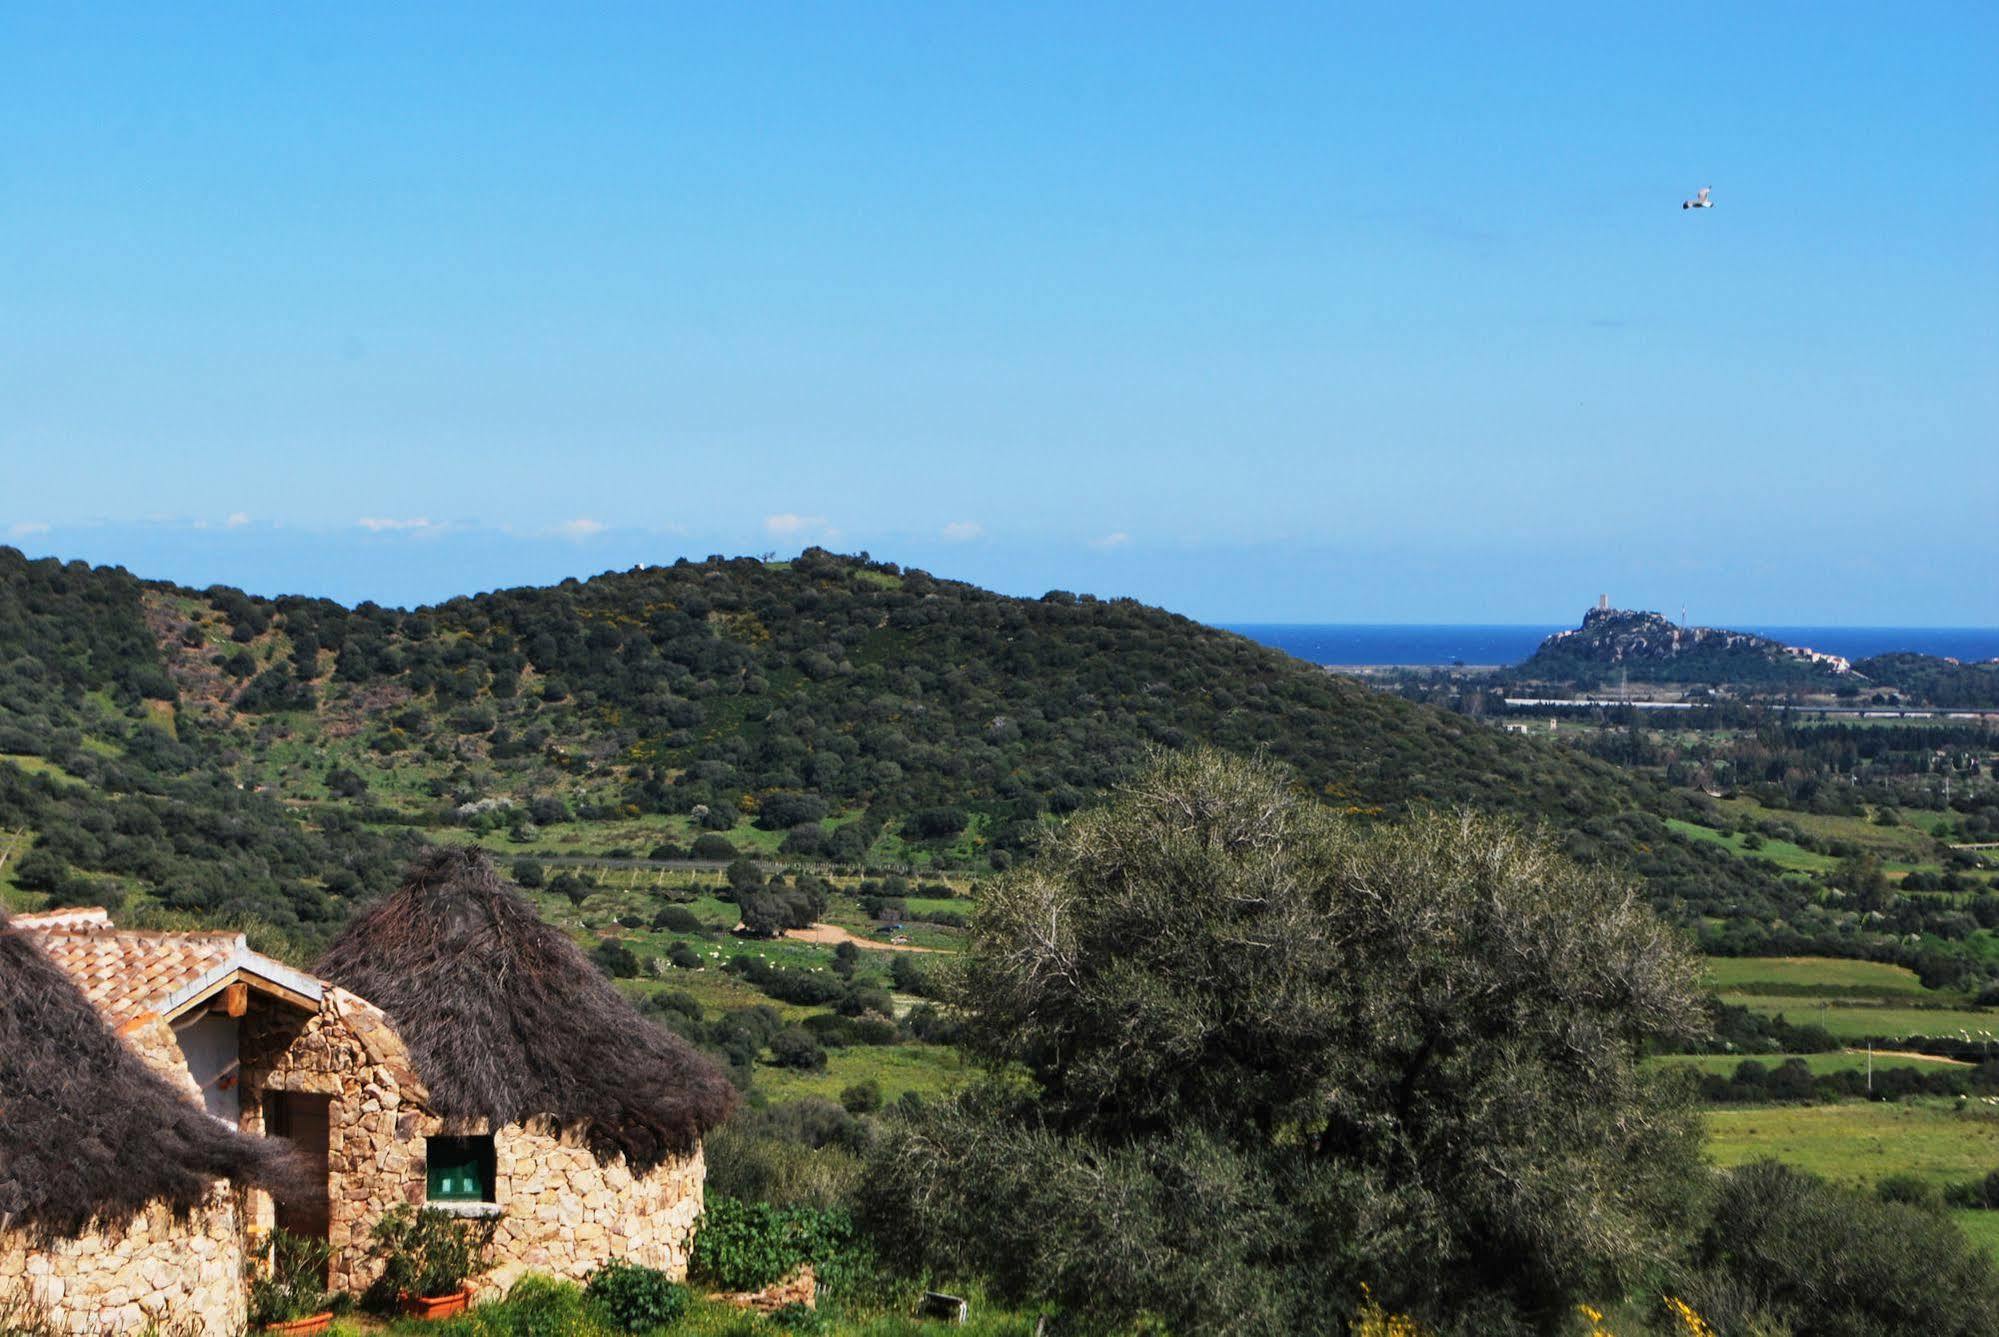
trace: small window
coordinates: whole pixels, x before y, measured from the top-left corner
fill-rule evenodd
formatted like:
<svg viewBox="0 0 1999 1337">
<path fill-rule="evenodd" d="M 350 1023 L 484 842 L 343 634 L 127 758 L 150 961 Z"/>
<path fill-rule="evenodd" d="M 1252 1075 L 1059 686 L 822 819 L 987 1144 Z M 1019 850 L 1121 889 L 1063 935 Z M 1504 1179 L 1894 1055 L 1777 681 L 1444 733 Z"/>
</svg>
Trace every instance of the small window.
<svg viewBox="0 0 1999 1337">
<path fill-rule="evenodd" d="M 432 1137 L 427 1139 L 427 1198 L 434 1202 L 493 1202 L 495 1154 L 493 1137 L 476 1137 Z"/>
</svg>

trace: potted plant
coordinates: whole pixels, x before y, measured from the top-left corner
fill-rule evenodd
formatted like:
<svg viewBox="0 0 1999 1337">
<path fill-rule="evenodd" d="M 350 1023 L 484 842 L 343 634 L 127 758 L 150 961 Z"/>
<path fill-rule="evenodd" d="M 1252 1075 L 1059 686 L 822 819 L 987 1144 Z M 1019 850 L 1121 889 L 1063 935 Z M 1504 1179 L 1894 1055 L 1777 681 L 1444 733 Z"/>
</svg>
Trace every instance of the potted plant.
<svg viewBox="0 0 1999 1337">
<path fill-rule="evenodd" d="M 384 1216 L 372 1230 L 372 1253 L 384 1263 L 379 1285 L 406 1312 L 423 1319 L 443 1319 L 463 1312 L 469 1301 L 467 1281 L 475 1271 L 491 1221 L 484 1223 L 484 1229 L 433 1208 L 416 1209 L 405 1203 Z"/>
<path fill-rule="evenodd" d="M 249 1316 L 252 1323 L 268 1332 L 286 1334 L 290 1337 L 306 1337 L 326 1331 L 332 1318 L 325 1278 L 331 1248 L 327 1242 L 278 1229 L 271 1232 L 266 1261 L 249 1279 Z"/>
</svg>

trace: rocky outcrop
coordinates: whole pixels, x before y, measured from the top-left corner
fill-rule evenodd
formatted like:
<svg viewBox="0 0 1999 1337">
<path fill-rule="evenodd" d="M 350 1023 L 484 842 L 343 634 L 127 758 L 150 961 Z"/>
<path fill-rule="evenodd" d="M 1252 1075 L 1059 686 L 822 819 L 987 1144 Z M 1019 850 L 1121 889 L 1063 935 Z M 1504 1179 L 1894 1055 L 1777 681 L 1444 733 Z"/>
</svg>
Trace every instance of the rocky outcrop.
<svg viewBox="0 0 1999 1337">
<path fill-rule="evenodd" d="M 1623 675 L 1633 680 L 1702 683 L 1792 681 L 1834 678 L 1851 670 L 1842 658 L 1752 633 L 1705 627 L 1680 626 L 1658 613 L 1597 607 L 1588 611 L 1579 627 L 1550 636 L 1518 670 L 1526 676 L 1568 680 Z"/>
</svg>

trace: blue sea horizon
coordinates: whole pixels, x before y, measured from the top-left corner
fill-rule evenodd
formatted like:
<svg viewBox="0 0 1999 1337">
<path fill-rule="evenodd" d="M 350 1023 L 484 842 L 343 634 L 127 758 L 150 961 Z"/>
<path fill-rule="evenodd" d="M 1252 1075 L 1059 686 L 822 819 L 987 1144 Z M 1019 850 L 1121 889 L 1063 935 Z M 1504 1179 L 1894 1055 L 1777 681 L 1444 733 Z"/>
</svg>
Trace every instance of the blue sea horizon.
<svg viewBox="0 0 1999 1337">
<path fill-rule="evenodd" d="M 1480 624 L 1370 624 L 1232 623 L 1215 625 L 1312 663 L 1328 666 L 1395 665 L 1406 666 L 1513 665 L 1529 657 L 1545 638 L 1568 627 L 1552 625 Z M 1904 651 L 1975 661 L 1999 658 L 1999 628 L 1796 627 L 1768 625 L 1735 628 L 1855 660 L 1889 652 Z"/>
</svg>

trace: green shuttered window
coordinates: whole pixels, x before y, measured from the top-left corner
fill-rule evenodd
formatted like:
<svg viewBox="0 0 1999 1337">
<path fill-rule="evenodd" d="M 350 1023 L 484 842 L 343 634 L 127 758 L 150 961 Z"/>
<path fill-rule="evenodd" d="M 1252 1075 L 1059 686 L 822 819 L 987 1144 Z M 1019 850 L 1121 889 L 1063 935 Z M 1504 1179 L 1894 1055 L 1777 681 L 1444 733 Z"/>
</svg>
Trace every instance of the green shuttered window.
<svg viewBox="0 0 1999 1337">
<path fill-rule="evenodd" d="M 493 1138 L 488 1137 L 432 1137 L 427 1139 L 427 1198 L 437 1202 L 493 1202 Z"/>
</svg>

